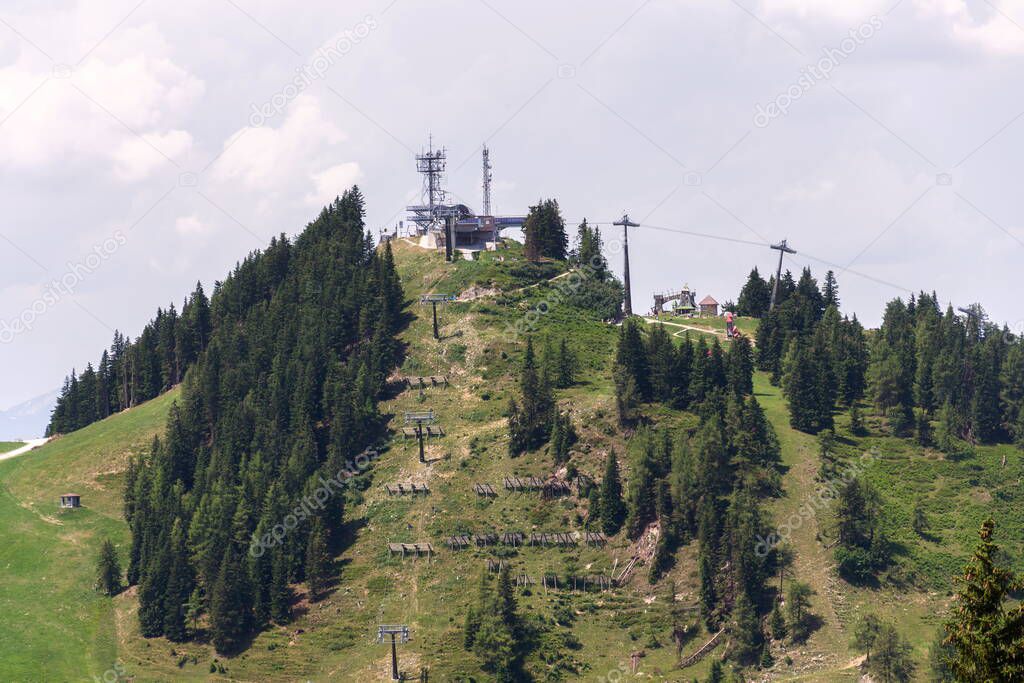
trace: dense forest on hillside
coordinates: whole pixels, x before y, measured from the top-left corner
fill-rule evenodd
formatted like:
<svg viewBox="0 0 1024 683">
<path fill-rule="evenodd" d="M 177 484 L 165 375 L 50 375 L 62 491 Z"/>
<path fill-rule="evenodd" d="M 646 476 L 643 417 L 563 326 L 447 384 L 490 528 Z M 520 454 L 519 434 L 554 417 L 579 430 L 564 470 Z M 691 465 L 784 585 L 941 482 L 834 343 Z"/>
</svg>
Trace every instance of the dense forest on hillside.
<svg viewBox="0 0 1024 683">
<path fill-rule="evenodd" d="M 333 203 L 293 241 L 277 237 L 266 250 L 249 255 L 216 290 L 211 302 L 212 335 L 184 380 L 181 401 L 171 410 L 165 436 L 154 444 L 151 452 L 132 463 L 126 484 L 125 515 L 133 532 L 128 581 L 139 586 L 139 619 L 143 635 L 182 640 L 195 636 L 197 623 L 205 613 L 211 639 L 221 652 L 237 651 L 256 628 L 290 620 L 290 583 L 303 580 L 317 593 L 330 578 L 329 551 L 343 539 L 343 489 L 355 459 L 379 437 L 380 421 L 375 405 L 401 352 L 394 337 L 402 321 L 403 295 L 388 248 L 378 253 L 364 232 L 362 198 L 357 187 Z"/>
<path fill-rule="evenodd" d="M 153 398 L 179 383 L 209 341 L 212 329 L 210 304 L 201 284 L 197 283 L 195 290 L 185 301 L 179 315 L 173 303 L 166 309 L 158 309 L 156 315 L 134 342 L 116 330 L 110 350 L 104 350 L 96 367 L 89 363 L 81 375 L 74 371 L 66 378 L 46 431 L 48 436 L 71 432 Z"/>
<path fill-rule="evenodd" d="M 922 446 L 935 446 L 950 456 L 967 454 L 971 445 L 1012 442 L 1024 447 L 1024 338 L 990 322 L 979 304 L 960 315 L 948 304 L 943 312 L 937 294 L 922 292 L 904 301 L 900 297 L 887 303 L 880 328 L 868 338 L 857 319 L 840 318 L 838 288 L 833 273 L 829 270 L 822 290 L 807 268 L 796 283 L 788 270 L 780 280 L 775 309 L 767 310 L 775 278 L 765 282 L 754 269 L 741 292 L 738 306 L 750 314 L 764 315 L 758 331 L 758 366 L 786 388 L 795 427 L 815 433 L 831 427 L 833 414 L 838 407 L 852 408 L 865 394 L 889 422 L 894 435 L 915 437 Z"/>
</svg>

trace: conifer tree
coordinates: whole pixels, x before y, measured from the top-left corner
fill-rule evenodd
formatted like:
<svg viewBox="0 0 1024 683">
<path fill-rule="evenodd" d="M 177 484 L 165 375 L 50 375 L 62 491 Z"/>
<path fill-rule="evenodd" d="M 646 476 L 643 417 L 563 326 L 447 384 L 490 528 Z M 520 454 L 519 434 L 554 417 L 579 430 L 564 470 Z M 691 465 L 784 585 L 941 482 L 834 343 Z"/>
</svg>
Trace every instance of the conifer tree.
<svg viewBox="0 0 1024 683">
<path fill-rule="evenodd" d="M 617 459 L 614 451 L 610 450 L 607 459 L 603 478 L 600 488 L 600 499 L 601 503 L 600 518 L 603 531 L 610 536 L 618 532 L 621 527 L 626 514 L 626 509 L 622 496 L 622 487 Z"/>
<path fill-rule="evenodd" d="M 760 318 L 767 312 L 770 303 L 771 293 L 768 283 L 760 275 L 756 266 L 750 273 L 747 280 L 740 293 L 737 302 L 737 315 Z"/>
<path fill-rule="evenodd" d="M 1024 675 L 1024 652 L 1020 646 L 1024 641 L 1024 607 L 1008 605 L 1010 593 L 1021 589 L 1021 582 L 1011 570 L 997 564 L 998 548 L 993 539 L 995 524 L 990 518 L 982 524 L 979 543 L 959 582 L 951 617 L 946 624 L 946 642 L 953 652 L 948 665 L 958 680 L 983 681 L 1003 681 L 1020 680 Z"/>
<path fill-rule="evenodd" d="M 537 205 L 531 206 L 523 225 L 526 255 L 528 259 L 536 261 L 541 257 L 545 257 L 560 260 L 566 260 L 568 253 L 568 240 L 565 228 L 565 223 L 556 200 L 539 200 Z"/>
<path fill-rule="evenodd" d="M 803 642 L 809 634 L 810 598 L 815 593 L 808 584 L 797 581 L 792 581 L 787 588 L 786 601 L 787 629 L 794 642 Z"/>
<path fill-rule="evenodd" d="M 521 403 L 516 403 L 514 397 L 509 404 L 510 455 L 515 456 L 542 446 L 550 437 L 554 414 L 554 402 L 547 374 L 540 372 L 534 354 L 532 338 L 528 338 L 520 375 L 519 390 Z"/>
<path fill-rule="evenodd" d="M 567 388 L 573 385 L 575 372 L 576 360 L 573 354 L 569 348 L 567 340 L 564 337 L 560 342 L 558 351 L 556 372 L 553 374 L 557 379 L 556 384 L 558 388 Z"/>
<path fill-rule="evenodd" d="M 189 635 L 187 627 L 187 604 L 194 587 L 194 581 L 186 544 L 185 532 L 180 519 L 176 519 L 172 528 L 170 555 L 170 565 L 165 593 L 164 607 L 165 613 L 164 618 L 163 631 L 168 639 L 178 642 L 186 640 Z"/>
<path fill-rule="evenodd" d="M 634 424 L 640 416 L 640 409 L 641 397 L 634 378 L 624 366 L 616 365 L 613 371 L 613 381 L 615 388 L 616 411 L 619 424 L 625 426 Z"/>
<path fill-rule="evenodd" d="M 270 597 L 270 615 L 274 622 L 281 624 L 289 622 L 291 618 L 291 610 L 290 606 L 292 595 L 289 583 L 288 557 L 282 548 L 275 548 L 273 552 L 272 569 L 272 579 L 269 593 Z"/>
<path fill-rule="evenodd" d="M 753 354 L 749 339 L 743 335 L 734 339 L 730 346 L 726 361 L 728 383 L 731 390 L 739 396 L 753 394 Z"/>
<path fill-rule="evenodd" d="M 647 401 L 651 399 L 651 381 L 648 355 L 638 323 L 634 320 L 627 320 L 621 325 L 615 362 L 616 366 L 624 369 L 628 376 L 632 378 L 641 401 Z"/>
<path fill-rule="evenodd" d="M 876 654 L 869 662 L 868 668 L 874 679 L 887 683 L 903 683 L 911 680 L 916 667 L 913 657 L 913 648 L 896 630 L 892 624 L 883 624 L 875 641 Z"/>
<path fill-rule="evenodd" d="M 308 539 L 305 563 L 305 574 L 311 600 L 315 601 L 320 598 L 328 583 L 330 574 L 330 559 L 327 544 L 327 535 L 321 520 L 318 516 L 314 521 Z"/>
<path fill-rule="evenodd" d="M 110 596 L 116 595 L 122 589 L 121 569 L 116 550 L 113 544 L 109 538 L 104 538 L 97 561 L 97 588 L 104 594 Z"/>
<path fill-rule="evenodd" d="M 229 542 L 222 561 L 219 575 L 213 589 L 210 605 L 210 629 L 212 641 L 218 653 L 227 654 L 236 652 L 241 645 L 251 625 L 251 614 L 247 591 L 247 582 L 241 569 L 238 553 L 233 544 Z"/>
<path fill-rule="evenodd" d="M 861 616 L 855 624 L 852 639 L 852 644 L 854 648 L 865 653 L 866 661 L 870 662 L 871 658 L 871 653 L 874 649 L 883 625 L 880 619 L 874 613 L 868 613 Z"/>
<path fill-rule="evenodd" d="M 656 487 L 655 478 L 651 470 L 651 464 L 645 453 L 645 456 L 635 469 L 635 475 L 632 480 L 627 528 L 628 536 L 632 539 L 637 539 L 648 525 L 656 518 Z"/>
<path fill-rule="evenodd" d="M 838 285 L 833 271 L 829 270 L 826 274 L 823 290 L 823 298 L 825 308 L 832 307 L 839 308 L 840 304 L 838 289 Z"/>
<path fill-rule="evenodd" d="M 763 643 L 763 634 L 761 630 L 761 624 L 755 606 L 749 599 L 744 591 L 740 591 L 733 609 L 734 624 L 733 629 L 735 653 L 737 661 L 743 664 L 751 664 L 758 661 Z"/>
</svg>

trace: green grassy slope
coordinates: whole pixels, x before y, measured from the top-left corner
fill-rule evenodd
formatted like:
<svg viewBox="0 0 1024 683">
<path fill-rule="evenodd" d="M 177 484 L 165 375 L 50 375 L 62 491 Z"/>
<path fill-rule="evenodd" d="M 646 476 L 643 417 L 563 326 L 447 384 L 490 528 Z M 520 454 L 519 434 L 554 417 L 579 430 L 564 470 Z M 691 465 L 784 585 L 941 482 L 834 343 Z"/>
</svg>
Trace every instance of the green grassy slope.
<svg viewBox="0 0 1024 683">
<path fill-rule="evenodd" d="M 608 573 L 632 556 L 636 548 L 620 537 L 603 549 L 449 550 L 443 542 L 451 533 L 578 530 L 588 504 L 574 497 L 543 502 L 537 494 L 505 492 L 501 479 L 507 474 L 547 476 L 555 471 L 546 452 L 509 459 L 504 414 L 524 344 L 509 331 L 541 302 L 557 301 L 555 284 L 521 290 L 536 274 L 511 251 L 446 266 L 437 255 L 399 243 L 394 252 L 408 297 L 414 301 L 425 292 L 458 293 L 474 288 L 481 298 L 440 307 L 442 342 L 431 339 L 430 307 L 412 304 L 413 321 L 402 335 L 409 351 L 399 375 L 448 375 L 451 387 L 400 392 L 381 405 L 399 434 L 404 411 L 434 409 L 448 437 L 429 443 L 426 466 L 418 462 L 416 442 L 394 439 L 354 493 L 347 514 L 352 540 L 336 560 L 341 581 L 325 600 L 310 605 L 303 586 L 296 586 L 295 622 L 261 633 L 244 654 L 224 661 L 203 643 L 178 644 L 138 636 L 134 589 L 108 601 L 92 592 L 93 559 L 101 536 L 110 534 L 124 554 L 128 535 L 120 516 L 120 486 L 126 455 L 146 446 L 162 425 L 172 394 L 56 441 L 30 455 L 0 464 L 0 530 L 8 541 L 0 555 L 6 581 L 0 583 L 0 604 L 8 617 L 0 623 L 0 678 L 16 680 L 72 680 L 101 674 L 119 660 L 135 680 L 386 681 L 390 650 L 374 641 L 377 623 L 408 623 L 414 639 L 399 650 L 403 670 L 413 673 L 427 665 L 434 680 L 487 679 L 461 645 L 462 621 L 487 558 L 502 557 L 537 579 L 545 570 L 564 574 L 573 563 L 585 573 Z M 790 542 L 797 554 L 794 575 L 814 587 L 813 610 L 823 622 L 804 646 L 772 646 L 777 662 L 771 673 L 776 680 L 852 681 L 858 678 L 848 634 L 856 615 L 868 609 L 894 620 L 913 642 L 923 678 L 928 646 L 948 600 L 950 579 L 970 553 L 981 518 L 990 512 L 998 517 L 1000 541 L 1021 568 L 1024 523 L 1020 494 L 1020 455 L 1008 447 L 980 448 L 974 458 L 954 463 L 888 435 L 882 421 L 868 418 L 869 436 L 850 436 L 845 416 L 839 416 L 840 456 L 852 458 L 869 449 L 876 454 L 864 475 L 879 487 L 886 503 L 885 531 L 901 548 L 892 577 L 904 587 L 854 588 L 836 577 L 831 556 L 820 537 L 830 527 L 831 511 L 827 506 L 792 531 Z M 584 681 L 604 676 L 642 649 L 641 671 L 652 680 L 687 681 L 705 675 L 710 660 L 680 672 L 668 632 L 666 588 L 674 580 L 678 604 L 690 606 L 698 601 L 694 546 L 681 548 L 674 571 L 657 586 L 648 585 L 644 566 L 627 586 L 607 593 L 572 594 L 535 587 L 519 595 L 523 610 L 550 619 L 557 613 L 573 612 L 578 648 L 547 646 L 550 663 L 574 659 Z M 567 337 L 580 362 L 577 386 L 557 393 L 559 404 L 570 411 L 583 439 L 572 460 L 582 472 L 597 476 L 610 447 L 624 457 L 627 482 L 632 448 L 615 424 L 610 364 L 617 328 L 555 303 L 534 319 L 538 339 Z M 815 493 L 819 464 L 816 438 L 791 430 L 781 392 L 758 373 L 755 392 L 781 438 L 785 495 L 769 503 L 778 523 L 798 511 Z M 431 542 L 438 553 L 432 561 L 388 558 L 387 542 Z M 910 528 L 910 512 L 919 496 L 930 514 L 934 536 L 921 539 Z M 428 483 L 432 494 L 414 499 L 386 496 L 384 483 Z M 658 425 L 694 426 L 695 416 L 651 405 L 649 412 Z M 67 488 L 83 495 L 84 510 L 58 516 L 55 497 Z M 492 484 L 499 494 L 494 500 L 478 499 L 471 486 L 479 481 Z M 699 632 L 683 647 L 686 655 L 708 636 Z M 546 278 L 563 272 L 556 266 L 543 266 Z M 210 674 L 214 659 L 226 672 Z"/>
<path fill-rule="evenodd" d="M 0 441 L 0 454 L 14 450 L 24 445 L 22 442 L 8 442 Z"/>
<path fill-rule="evenodd" d="M 15 681 L 72 681 L 101 676 L 115 665 L 117 655 L 113 603 L 94 592 L 94 560 L 102 538 L 109 535 L 126 555 L 127 529 L 120 516 L 121 477 L 128 454 L 145 447 L 164 423 L 167 410 L 177 391 L 52 442 L 22 457 L 0 462 L 0 563 L 2 578 L 0 588 L 0 679 Z M 83 509 L 61 513 L 58 509 L 58 496 L 69 489 L 82 495 Z"/>
</svg>

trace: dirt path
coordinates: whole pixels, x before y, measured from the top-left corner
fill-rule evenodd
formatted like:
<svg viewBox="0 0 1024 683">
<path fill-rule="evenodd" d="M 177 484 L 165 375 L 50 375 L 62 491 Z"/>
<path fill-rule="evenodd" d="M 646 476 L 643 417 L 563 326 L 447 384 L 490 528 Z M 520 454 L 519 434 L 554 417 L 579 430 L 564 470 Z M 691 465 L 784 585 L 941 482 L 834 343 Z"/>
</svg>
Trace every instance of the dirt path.
<svg viewBox="0 0 1024 683">
<path fill-rule="evenodd" d="M 682 328 L 678 331 L 673 333 L 673 337 L 679 337 L 685 332 L 694 331 L 700 333 L 715 335 L 729 342 L 728 336 L 725 331 L 715 329 L 659 320 L 653 318 L 643 317 L 642 319 L 649 324 L 658 324 Z M 744 334 L 750 342 L 752 347 L 757 345 L 755 340 L 747 335 Z"/>
<path fill-rule="evenodd" d="M 24 454 L 46 443 L 51 439 L 47 438 L 35 439 L 27 441 L 23 447 L 1 454 L 0 455 L 0 461 L 16 457 Z"/>
</svg>

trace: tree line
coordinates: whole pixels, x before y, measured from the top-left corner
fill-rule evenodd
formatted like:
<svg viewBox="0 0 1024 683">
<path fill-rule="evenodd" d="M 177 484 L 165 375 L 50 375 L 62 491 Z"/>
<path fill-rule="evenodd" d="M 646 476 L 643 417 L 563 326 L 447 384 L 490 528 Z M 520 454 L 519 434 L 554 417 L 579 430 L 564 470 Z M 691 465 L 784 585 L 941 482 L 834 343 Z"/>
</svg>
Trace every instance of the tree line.
<svg viewBox="0 0 1024 683">
<path fill-rule="evenodd" d="M 103 351 L 97 365 L 89 363 L 79 375 L 74 369 L 65 380 L 46 431 L 47 436 L 71 432 L 156 397 L 179 383 L 210 340 L 215 317 L 201 283 L 197 283 L 194 292 L 184 301 L 180 315 L 173 303 L 165 309 L 160 308 L 135 341 L 116 331 L 110 348 Z"/>
<path fill-rule="evenodd" d="M 363 198 L 357 187 L 333 202 L 293 241 L 281 235 L 263 251 L 251 253 L 215 291 L 211 304 L 212 332 L 207 344 L 183 378 L 181 399 L 171 408 L 165 432 L 146 453 L 132 460 L 127 475 L 123 510 L 133 536 L 126 579 L 138 587 L 141 634 L 181 641 L 206 632 L 219 652 L 238 652 L 257 629 L 290 620 L 294 584 L 306 582 L 311 600 L 318 599 L 332 578 L 331 555 L 343 541 L 344 490 L 354 460 L 381 435 L 382 421 L 376 407 L 387 377 L 402 353 L 395 336 L 403 320 L 404 298 L 389 247 L 377 251 L 364 228 Z"/>
<path fill-rule="evenodd" d="M 923 292 L 905 302 L 898 298 L 887 304 L 880 328 L 871 347 L 871 361 L 868 375 L 876 408 L 887 416 L 894 432 L 903 435 L 913 431 L 922 445 L 934 445 L 950 455 L 963 455 L 972 445 L 1012 441 L 1024 447 L 1024 338 L 990 322 L 979 305 L 972 306 L 968 315 L 958 315 L 951 306 L 941 309 L 936 295 Z M 931 421 L 938 422 L 932 434 Z"/>
</svg>

